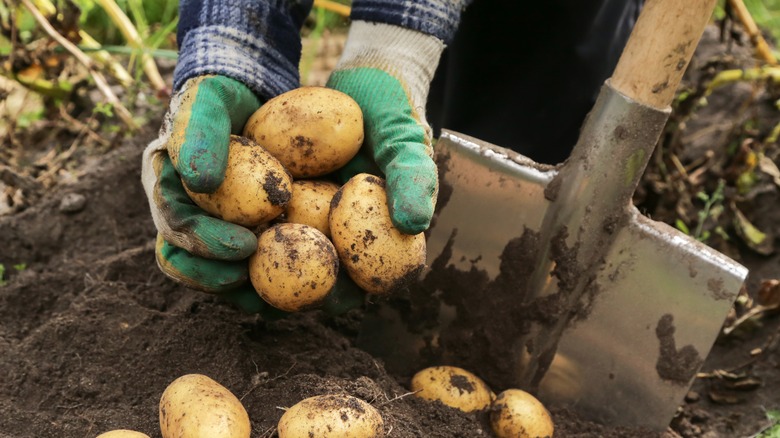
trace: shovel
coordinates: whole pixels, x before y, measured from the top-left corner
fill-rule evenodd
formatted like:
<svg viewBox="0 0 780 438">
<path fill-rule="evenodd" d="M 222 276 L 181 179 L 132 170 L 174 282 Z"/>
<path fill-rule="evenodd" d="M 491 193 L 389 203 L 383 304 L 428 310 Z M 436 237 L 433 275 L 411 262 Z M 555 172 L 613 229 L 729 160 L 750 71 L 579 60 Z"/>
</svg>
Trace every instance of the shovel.
<svg viewBox="0 0 780 438">
<path fill-rule="evenodd" d="M 441 181 L 437 214 L 428 235 L 428 268 L 404 296 L 377 300 L 369 305 L 358 340 L 359 346 L 384 360 L 387 369 L 404 377 L 431 365 L 456 365 L 479 375 L 496 391 L 517 387 L 536 394 L 544 404 L 568 408 L 582 418 L 606 424 L 665 430 L 708 353 L 748 272 L 743 266 L 677 230 L 642 216 L 630 201 L 670 113 L 670 103 L 717 0 L 648 0 L 611 78 L 607 80 L 585 122 L 570 158 L 558 167 L 540 165 L 512 151 L 454 132 L 444 131 L 435 146 Z"/>
</svg>

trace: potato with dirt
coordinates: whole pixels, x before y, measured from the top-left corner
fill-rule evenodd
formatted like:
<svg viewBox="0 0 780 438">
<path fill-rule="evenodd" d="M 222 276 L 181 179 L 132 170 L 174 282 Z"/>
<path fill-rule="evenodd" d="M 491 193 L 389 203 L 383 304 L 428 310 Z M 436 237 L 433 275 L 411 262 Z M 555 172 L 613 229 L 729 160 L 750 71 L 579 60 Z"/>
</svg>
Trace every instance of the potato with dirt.
<svg viewBox="0 0 780 438">
<path fill-rule="evenodd" d="M 380 438 L 385 436 L 383 420 L 378 410 L 366 402 L 350 395 L 329 394 L 311 397 L 303 400 L 287 410 L 278 423 L 278 432 L 279 438 Z"/>
<path fill-rule="evenodd" d="M 122 429 L 117 429 L 119 430 L 114 430 L 103 433 L 97 436 L 96 438 L 151 438 L 146 434 L 132 430 Z"/>
<path fill-rule="evenodd" d="M 472 373 L 462 368 L 451 366 L 437 366 L 424 369 L 414 375 L 411 382 L 411 390 L 419 397 L 432 401 L 438 401 L 448 406 L 467 412 L 479 411 L 488 409 L 494 397 L 493 393 L 484 381 Z"/>
<path fill-rule="evenodd" d="M 326 87 L 303 86 L 279 95 L 270 100 L 252 115 L 245 125 L 243 135 L 259 143 L 283 164 L 295 178 L 309 178 L 321 176 L 332 172 L 342 167 L 356 155 L 362 144 L 364 137 L 362 112 L 357 103 L 347 94 Z"/>
<path fill-rule="evenodd" d="M 188 189 L 185 184 L 185 189 L 192 200 L 205 211 L 223 220 L 247 227 L 253 227 L 269 221 L 280 215 L 291 198 L 292 188 L 292 178 L 281 163 L 255 142 L 243 137 L 233 135 L 230 139 L 229 153 L 225 177 L 222 183 L 214 193 L 196 193 Z"/>
<path fill-rule="evenodd" d="M 315 228 L 304 224 L 281 223 L 273 226 L 262 233 L 258 239 L 258 251 L 249 259 L 249 274 L 251 283 L 262 299 L 275 308 L 289 312 L 296 312 L 314 307 L 322 302 L 333 288 L 337 279 L 339 268 L 339 260 L 335 249 L 326 236 Z"/>
<path fill-rule="evenodd" d="M 426 256 L 426 241 L 423 233 L 412 235 L 402 233 L 392 223 L 388 207 L 384 179 L 366 173 L 356 175 L 340 188 L 332 200 L 329 221 L 332 240 L 342 264 L 352 279 L 369 294 L 390 294 L 405 287 L 416 279 L 425 266 Z"/>
<path fill-rule="evenodd" d="M 165 390 L 159 403 L 159 419 L 162 437 L 167 438 L 250 438 L 251 426 L 247 412 L 237 397 L 226 388 L 207 376 L 199 374 L 189 374 L 177 378 Z"/>
<path fill-rule="evenodd" d="M 286 208 L 283 219 L 286 222 L 303 224 L 311 226 L 317 229 L 330 238 L 330 228 L 328 220 L 332 198 L 339 189 L 338 185 L 330 181 L 312 180 L 298 180 L 293 182 L 291 199 Z"/>
<path fill-rule="evenodd" d="M 542 403 L 529 393 L 519 389 L 508 389 L 498 395 L 491 406 L 490 419 L 492 429 L 498 438 L 524 438 L 553 437 L 554 425 L 551 416 Z"/>
</svg>

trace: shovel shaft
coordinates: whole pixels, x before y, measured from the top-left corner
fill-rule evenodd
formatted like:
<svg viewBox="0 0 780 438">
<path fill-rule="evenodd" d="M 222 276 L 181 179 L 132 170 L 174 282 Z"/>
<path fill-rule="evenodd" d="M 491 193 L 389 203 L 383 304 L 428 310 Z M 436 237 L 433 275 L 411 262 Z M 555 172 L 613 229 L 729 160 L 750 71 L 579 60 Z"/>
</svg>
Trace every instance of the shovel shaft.
<svg viewBox="0 0 780 438">
<path fill-rule="evenodd" d="M 670 113 L 670 103 L 714 7 L 714 0 L 648 0 L 613 76 L 604 87 L 595 105 L 586 120 L 571 156 L 562 167 L 546 191 L 550 203 L 540 230 L 540 258 L 530 282 L 532 292 L 527 299 L 559 299 L 566 308 L 574 309 L 599 287 L 592 282 L 603 268 L 604 256 L 611 246 L 618 230 L 626 225 L 632 197 Z M 570 316 L 560 318 L 552 325 L 535 325 L 518 345 L 528 345 L 521 369 L 520 383 L 533 390 L 543 377 L 553 356 L 562 333 L 570 324 Z"/>
<path fill-rule="evenodd" d="M 666 108 L 671 102 L 683 75 L 713 10 L 716 0 L 647 0 L 641 14 L 611 78 L 612 86 L 627 97 L 649 106 L 660 109 Z"/>
</svg>

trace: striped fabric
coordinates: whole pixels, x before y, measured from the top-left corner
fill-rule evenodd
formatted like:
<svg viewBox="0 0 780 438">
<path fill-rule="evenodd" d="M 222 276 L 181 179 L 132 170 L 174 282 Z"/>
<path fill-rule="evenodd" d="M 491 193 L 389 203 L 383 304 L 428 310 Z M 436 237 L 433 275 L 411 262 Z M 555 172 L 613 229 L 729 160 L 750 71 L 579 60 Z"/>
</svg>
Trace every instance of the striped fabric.
<svg viewBox="0 0 780 438">
<path fill-rule="evenodd" d="M 298 68 L 301 50 L 300 29 L 312 6 L 313 0 L 180 0 L 180 22 L 177 36 L 180 49 L 179 58 L 174 75 L 174 87 L 177 91 L 188 79 L 205 74 L 224 75 L 243 82 L 260 97 L 266 100 L 298 86 L 300 82 Z M 461 11 L 472 0 L 354 0 L 352 19 L 396 25 L 429 34 L 447 43 L 451 40 L 458 25 Z"/>
<path fill-rule="evenodd" d="M 177 91 L 187 79 L 204 74 L 219 74 L 241 81 L 263 99 L 268 99 L 298 86 L 300 82 L 298 68 L 301 50 L 300 29 L 312 6 L 312 0 L 180 0 L 180 20 L 177 38 L 180 48 L 179 58 L 174 75 L 174 87 Z"/>
<path fill-rule="evenodd" d="M 361 20 L 371 22 L 377 22 L 396 25 L 428 34 L 438 38 L 446 44 L 451 42 L 460 20 L 461 11 L 473 0 L 354 0 L 351 16 L 353 20 Z"/>
</svg>

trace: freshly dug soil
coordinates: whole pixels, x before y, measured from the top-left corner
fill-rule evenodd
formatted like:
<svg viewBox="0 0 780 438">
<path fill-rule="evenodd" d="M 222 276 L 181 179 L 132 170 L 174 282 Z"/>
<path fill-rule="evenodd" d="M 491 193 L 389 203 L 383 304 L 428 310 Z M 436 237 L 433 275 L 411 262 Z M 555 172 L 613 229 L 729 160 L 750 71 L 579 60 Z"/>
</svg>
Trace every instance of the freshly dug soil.
<svg viewBox="0 0 780 438">
<path fill-rule="evenodd" d="M 0 402 L 0 437 L 89 437 L 114 428 L 129 428 L 159 437 L 158 404 L 162 392 L 173 379 L 188 373 L 203 373 L 227 387 L 243 401 L 252 421 L 254 436 L 272 436 L 284 409 L 306 397 L 328 393 L 347 393 L 365 400 L 381 410 L 389 437 L 465 437 L 490 436 L 485 414 L 468 414 L 411 396 L 406 381 L 399 381 L 386 372 L 381 362 L 351 344 L 360 322 L 360 310 L 333 319 L 316 310 L 271 322 L 243 313 L 212 296 L 183 288 L 162 275 L 154 262 L 154 227 L 140 183 L 140 153 L 151 135 L 144 136 L 105 156 L 94 172 L 78 184 L 53 193 L 33 207 L 17 215 L 0 219 L 1 262 L 8 266 L 26 262 L 26 269 L 12 274 L 7 285 L 0 288 Z M 566 410 L 553 410 L 558 436 L 627 436 L 621 431 L 579 420 Z M 60 212 L 61 201 L 74 193 L 87 197 L 84 208 L 77 212 Z"/>
</svg>

